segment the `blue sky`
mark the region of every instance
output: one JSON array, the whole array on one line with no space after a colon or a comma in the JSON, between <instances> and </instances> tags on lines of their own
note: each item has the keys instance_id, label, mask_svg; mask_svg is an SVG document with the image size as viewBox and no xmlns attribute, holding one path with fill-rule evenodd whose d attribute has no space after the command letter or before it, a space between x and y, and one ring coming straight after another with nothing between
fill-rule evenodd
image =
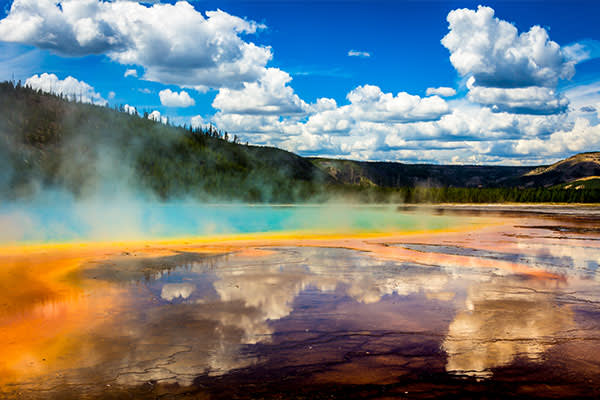
<instances>
[{"instance_id":1,"label":"blue sky","mask_svg":"<svg viewBox=\"0 0 600 400\"><path fill-rule=\"evenodd\" d=\"M88 93L89 101L128 104L140 113L156 111L179 124L215 124L255 144L274 145L302 154L373 160L393 160L411 162L533 164L552 161L580 151L600 150L600 30L597 26L600 4L596 1L490 1L480 10L476 1L192 1L184 5L166 1L149 3L126 2L26 0L2 1L0 27L0 80L15 78L49 91ZM454 25L446 20L453 14ZM206 11L223 10L217 15Z\"/></svg>"}]
</instances>

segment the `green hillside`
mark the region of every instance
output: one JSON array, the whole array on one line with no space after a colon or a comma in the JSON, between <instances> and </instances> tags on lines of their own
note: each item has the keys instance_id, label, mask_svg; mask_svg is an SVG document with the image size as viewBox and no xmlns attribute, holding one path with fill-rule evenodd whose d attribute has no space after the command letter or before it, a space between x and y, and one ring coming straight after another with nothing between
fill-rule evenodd
<instances>
[{"instance_id":1,"label":"green hillside","mask_svg":"<svg viewBox=\"0 0 600 400\"><path fill-rule=\"evenodd\" d=\"M70 193L79 198L101 194L117 195L124 193L161 200L188 199L204 201L232 201L280 203L329 200L333 198L366 202L600 202L600 191L597 178L574 184L578 180L591 176L600 176L600 153L585 153L546 167L522 167L410 164L386 162L364 162L318 158L306 158L275 148L240 144L236 138L210 127L203 129L173 126L149 120L146 115L130 115L121 108L113 109L96 105L79 103L8 82L0 83L0 199L11 200L31 199L53 190Z\"/></svg>"},{"instance_id":2,"label":"green hillside","mask_svg":"<svg viewBox=\"0 0 600 400\"><path fill-rule=\"evenodd\" d=\"M3 167L0 176L1 195L6 198L25 197L32 195L41 188L59 188L83 196L101 191L118 191L126 189L163 199L191 197L202 200L230 200L284 202L307 199L315 195L322 185L334 181L305 158L276 148L250 146L234 143L237 139L211 128L203 130L172 126L104 107L67 101L59 97L6 83L0 84L0 158Z\"/></svg>"}]
</instances>

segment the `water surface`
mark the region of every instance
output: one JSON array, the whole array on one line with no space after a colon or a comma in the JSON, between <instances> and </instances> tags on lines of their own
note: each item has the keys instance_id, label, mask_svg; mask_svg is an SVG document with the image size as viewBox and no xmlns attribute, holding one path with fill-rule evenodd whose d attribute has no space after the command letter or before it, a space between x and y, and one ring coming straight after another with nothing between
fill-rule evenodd
<instances>
[{"instance_id":1,"label":"water surface","mask_svg":"<svg viewBox=\"0 0 600 400\"><path fill-rule=\"evenodd\" d=\"M367 237L263 238L212 242L129 245L41 247L19 252L5 252L0 259L0 334L3 350L0 354L0 393L7 398L315 398L417 398L598 397L600 393L600 234L581 228L598 226L594 215L505 214L493 219L469 214L469 225L401 234L383 234ZM406 210L409 219L421 217Z\"/></svg>"}]
</instances>

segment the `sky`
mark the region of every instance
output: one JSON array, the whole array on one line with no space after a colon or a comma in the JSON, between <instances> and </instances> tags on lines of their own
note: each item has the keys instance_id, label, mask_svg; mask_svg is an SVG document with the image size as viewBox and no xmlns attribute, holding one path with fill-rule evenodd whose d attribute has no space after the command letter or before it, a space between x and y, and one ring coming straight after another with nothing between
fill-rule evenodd
<instances>
[{"instance_id":1,"label":"sky","mask_svg":"<svg viewBox=\"0 0 600 400\"><path fill-rule=\"evenodd\" d=\"M99 104L124 105L126 112L180 125L205 126L210 123L253 144L275 146L307 156L427 163L542 165L583 151L600 151L600 30L597 23L600 7L599 1L439 1L279 0L198 1L0 0L0 80L18 79L32 87Z\"/></svg>"}]
</instances>

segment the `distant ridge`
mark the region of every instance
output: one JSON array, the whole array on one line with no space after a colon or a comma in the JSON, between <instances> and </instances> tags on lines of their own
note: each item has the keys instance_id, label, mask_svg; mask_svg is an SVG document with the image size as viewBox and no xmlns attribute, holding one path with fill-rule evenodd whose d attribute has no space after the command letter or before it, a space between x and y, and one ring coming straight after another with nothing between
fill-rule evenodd
<instances>
[{"instance_id":1,"label":"distant ridge","mask_svg":"<svg viewBox=\"0 0 600 400\"><path fill-rule=\"evenodd\" d=\"M413 187L417 186L434 187L455 187L474 188L497 187L512 187L518 184L518 179L523 175L532 171L537 167L505 166L463 165L409 164L397 162L372 162L319 158L311 158L312 162L340 183L356 185L391 187Z\"/></svg>"},{"instance_id":2,"label":"distant ridge","mask_svg":"<svg viewBox=\"0 0 600 400\"><path fill-rule=\"evenodd\" d=\"M600 176L600 152L587 152L578 154L557 162L549 166L507 166L461 165L410 164L398 162L368 162L338 159L318 158L314 157L310 159L314 164L327 173L338 182L346 184L369 186L396 187L412 187L416 186L433 187L492 188L533 188L542 187L546 188L569 183L578 180Z\"/></svg>"},{"instance_id":3,"label":"distant ridge","mask_svg":"<svg viewBox=\"0 0 600 400\"><path fill-rule=\"evenodd\" d=\"M528 172L521 177L519 182L522 186L529 187L536 187L540 186L547 187L557 185L600 175L600 152L588 152L578 154L545 167L540 167Z\"/></svg>"}]
</instances>

